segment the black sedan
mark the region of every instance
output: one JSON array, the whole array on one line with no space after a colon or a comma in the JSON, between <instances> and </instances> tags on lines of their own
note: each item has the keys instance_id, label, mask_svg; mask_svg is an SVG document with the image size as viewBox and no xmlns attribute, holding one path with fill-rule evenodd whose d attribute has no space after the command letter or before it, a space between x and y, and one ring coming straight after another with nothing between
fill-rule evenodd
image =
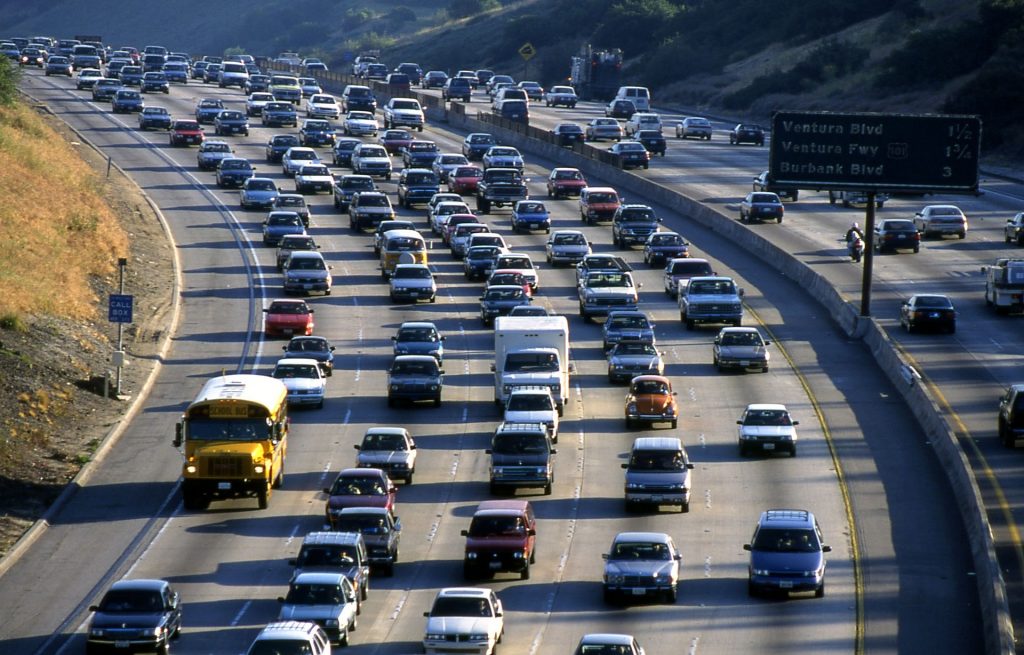
<instances>
[{"instance_id":1,"label":"black sedan","mask_svg":"<svg viewBox=\"0 0 1024 655\"><path fill-rule=\"evenodd\" d=\"M179 594L165 581L153 579L138 579L116 581L105 594L99 604L88 608L94 613L87 633L87 652L148 652L167 653L169 648L169 640L177 638L180 633L182 614Z\"/></svg>"},{"instance_id":2,"label":"black sedan","mask_svg":"<svg viewBox=\"0 0 1024 655\"><path fill-rule=\"evenodd\" d=\"M765 136L763 128L758 125L741 123L737 125L730 131L729 136L730 144L736 145L746 143L763 146L765 142Z\"/></svg>"},{"instance_id":3,"label":"black sedan","mask_svg":"<svg viewBox=\"0 0 1024 655\"><path fill-rule=\"evenodd\" d=\"M222 135L241 134L247 136L249 135L249 123L248 118L242 111L234 110L221 110L214 119L215 134L219 136Z\"/></svg>"},{"instance_id":4,"label":"black sedan","mask_svg":"<svg viewBox=\"0 0 1024 655\"><path fill-rule=\"evenodd\" d=\"M326 376L331 376L333 372L334 353L335 347L323 336L298 336L292 338L287 345L283 347L284 352L283 357L308 358L315 359Z\"/></svg>"},{"instance_id":5,"label":"black sedan","mask_svg":"<svg viewBox=\"0 0 1024 655\"><path fill-rule=\"evenodd\" d=\"M609 150L614 164L624 169L641 167L645 169L649 168L650 155L641 142L637 141L622 141L614 144Z\"/></svg>"},{"instance_id":6,"label":"black sedan","mask_svg":"<svg viewBox=\"0 0 1024 655\"><path fill-rule=\"evenodd\" d=\"M658 155L665 156L667 148L667 142L660 130L638 130L635 135L635 139L644 145L644 146L651 155Z\"/></svg>"},{"instance_id":7,"label":"black sedan","mask_svg":"<svg viewBox=\"0 0 1024 655\"><path fill-rule=\"evenodd\" d=\"M584 131L580 126L572 123L560 123L553 128L551 133L555 143L560 146L566 146L570 147L575 143L584 141Z\"/></svg>"},{"instance_id":8,"label":"black sedan","mask_svg":"<svg viewBox=\"0 0 1024 655\"><path fill-rule=\"evenodd\" d=\"M908 219L885 219L876 224L873 243L875 252L882 253L889 251L895 252L902 249L910 249L915 253L919 252L920 246L920 235L913 221Z\"/></svg>"},{"instance_id":9,"label":"black sedan","mask_svg":"<svg viewBox=\"0 0 1024 655\"><path fill-rule=\"evenodd\" d=\"M298 136L290 134L275 135L270 138L266 146L265 155L267 162L272 163L280 162L285 152L292 147L298 147L301 145Z\"/></svg>"},{"instance_id":10,"label":"black sedan","mask_svg":"<svg viewBox=\"0 0 1024 655\"><path fill-rule=\"evenodd\" d=\"M167 94L169 93L169 83L165 74L161 72L146 72L143 76L140 86L142 92L146 93L151 92L161 92Z\"/></svg>"},{"instance_id":11,"label":"black sedan","mask_svg":"<svg viewBox=\"0 0 1024 655\"><path fill-rule=\"evenodd\" d=\"M514 307L530 304L531 300L521 285L494 285L487 288L480 298L480 315L481 321L485 326L493 324L496 317L507 315Z\"/></svg>"},{"instance_id":12,"label":"black sedan","mask_svg":"<svg viewBox=\"0 0 1024 655\"><path fill-rule=\"evenodd\" d=\"M171 116L167 109L163 107L145 107L139 114L138 121L139 125L139 129L144 130L151 128L160 129L170 129L172 120Z\"/></svg>"},{"instance_id":13,"label":"black sedan","mask_svg":"<svg viewBox=\"0 0 1024 655\"><path fill-rule=\"evenodd\" d=\"M949 298L945 295L931 294L918 294L912 296L900 305L900 324L909 333L919 329L931 328L949 333L955 333L956 329L957 312Z\"/></svg>"},{"instance_id":14,"label":"black sedan","mask_svg":"<svg viewBox=\"0 0 1024 655\"><path fill-rule=\"evenodd\" d=\"M784 208L781 200L777 194L768 192L751 192L740 202L739 213L740 221L747 222L769 220L775 220L779 223L783 222Z\"/></svg>"}]
</instances>

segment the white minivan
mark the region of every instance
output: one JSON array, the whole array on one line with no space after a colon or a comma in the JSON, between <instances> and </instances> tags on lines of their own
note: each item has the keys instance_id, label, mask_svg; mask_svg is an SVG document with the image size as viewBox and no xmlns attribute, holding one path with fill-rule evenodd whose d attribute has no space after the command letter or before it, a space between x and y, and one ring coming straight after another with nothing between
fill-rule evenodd
<instances>
[{"instance_id":1,"label":"white minivan","mask_svg":"<svg viewBox=\"0 0 1024 655\"><path fill-rule=\"evenodd\" d=\"M644 112L650 111L650 104L651 96L648 88L639 86L620 86L614 100L628 100L634 103L637 111Z\"/></svg>"}]
</instances>

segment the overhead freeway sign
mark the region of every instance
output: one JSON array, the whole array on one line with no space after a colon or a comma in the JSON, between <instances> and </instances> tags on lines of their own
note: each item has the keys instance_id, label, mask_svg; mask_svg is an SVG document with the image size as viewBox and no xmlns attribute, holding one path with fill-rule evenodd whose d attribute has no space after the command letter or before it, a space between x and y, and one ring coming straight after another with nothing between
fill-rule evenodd
<instances>
[{"instance_id":1,"label":"overhead freeway sign","mask_svg":"<svg viewBox=\"0 0 1024 655\"><path fill-rule=\"evenodd\" d=\"M780 111L773 114L769 164L769 180L774 187L825 190L851 190L887 192L976 193L978 186L978 167L982 123L978 116L962 115L807 112Z\"/></svg>"}]
</instances>

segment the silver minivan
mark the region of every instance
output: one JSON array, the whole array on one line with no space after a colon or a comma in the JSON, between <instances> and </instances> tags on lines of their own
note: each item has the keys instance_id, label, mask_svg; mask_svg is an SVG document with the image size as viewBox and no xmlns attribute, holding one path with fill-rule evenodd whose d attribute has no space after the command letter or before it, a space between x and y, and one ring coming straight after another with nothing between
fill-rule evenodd
<instances>
[{"instance_id":1,"label":"silver minivan","mask_svg":"<svg viewBox=\"0 0 1024 655\"><path fill-rule=\"evenodd\" d=\"M666 505L679 506L683 514L689 511L691 488L691 471L694 467L690 461L680 439L668 437L641 437L634 440L628 462L621 465L625 470L624 493L626 510L630 511L639 506L657 506Z\"/></svg>"}]
</instances>

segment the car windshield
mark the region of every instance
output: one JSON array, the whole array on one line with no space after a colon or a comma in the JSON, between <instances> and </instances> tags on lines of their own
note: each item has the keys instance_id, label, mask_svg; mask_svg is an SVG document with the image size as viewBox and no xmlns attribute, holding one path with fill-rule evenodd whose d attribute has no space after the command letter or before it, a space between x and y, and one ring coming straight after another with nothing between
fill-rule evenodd
<instances>
[{"instance_id":1,"label":"car windshield","mask_svg":"<svg viewBox=\"0 0 1024 655\"><path fill-rule=\"evenodd\" d=\"M288 345L287 350L291 352L320 353L329 352L329 342L321 339L314 339L303 338L299 339L293 339Z\"/></svg>"},{"instance_id":2,"label":"car windshield","mask_svg":"<svg viewBox=\"0 0 1024 655\"><path fill-rule=\"evenodd\" d=\"M670 388L668 383L662 380L641 380L634 382L632 392L637 395L670 395Z\"/></svg>"},{"instance_id":3,"label":"car windshield","mask_svg":"<svg viewBox=\"0 0 1024 655\"><path fill-rule=\"evenodd\" d=\"M588 197L590 203L613 203L617 202L617 198L614 194L608 193L591 193Z\"/></svg>"},{"instance_id":4,"label":"car windshield","mask_svg":"<svg viewBox=\"0 0 1024 655\"><path fill-rule=\"evenodd\" d=\"M931 215L938 216L960 216L961 212L958 208L952 207L933 207L930 211Z\"/></svg>"},{"instance_id":5,"label":"car windshield","mask_svg":"<svg viewBox=\"0 0 1024 655\"><path fill-rule=\"evenodd\" d=\"M540 432L529 434L525 433L499 434L495 436L492 445L492 452L506 454L539 454L548 452L548 444L545 433Z\"/></svg>"},{"instance_id":6,"label":"car windshield","mask_svg":"<svg viewBox=\"0 0 1024 655\"><path fill-rule=\"evenodd\" d=\"M362 451L372 450L373 451L404 451L408 450L407 444L403 435L395 433L371 433L365 435L361 447Z\"/></svg>"},{"instance_id":7,"label":"car windshield","mask_svg":"<svg viewBox=\"0 0 1024 655\"><path fill-rule=\"evenodd\" d=\"M389 207L389 201L387 196L382 194L381 195L373 194L371 195L364 195L360 196L358 203L360 207ZM372 180L368 183L372 186Z\"/></svg>"},{"instance_id":8,"label":"car windshield","mask_svg":"<svg viewBox=\"0 0 1024 655\"><path fill-rule=\"evenodd\" d=\"M359 532L365 535L373 535L388 534L390 529L385 518L379 515L363 514L344 514L335 519L336 530L343 532Z\"/></svg>"},{"instance_id":9,"label":"car windshield","mask_svg":"<svg viewBox=\"0 0 1024 655\"><path fill-rule=\"evenodd\" d=\"M398 237L388 239L386 250L394 252L395 251L401 252L408 251L420 251L424 250L424 242L419 239L411 237Z\"/></svg>"},{"instance_id":10,"label":"car windshield","mask_svg":"<svg viewBox=\"0 0 1024 655\"><path fill-rule=\"evenodd\" d=\"M336 605L344 603L345 599L341 589L338 585L322 584L292 584L285 599L285 603L295 605Z\"/></svg>"},{"instance_id":11,"label":"car windshield","mask_svg":"<svg viewBox=\"0 0 1024 655\"><path fill-rule=\"evenodd\" d=\"M318 256L312 257L293 257L288 265L290 270L326 270L325 262Z\"/></svg>"},{"instance_id":12,"label":"car windshield","mask_svg":"<svg viewBox=\"0 0 1024 655\"><path fill-rule=\"evenodd\" d=\"M526 524L520 516L478 516L473 518L469 531L469 535L475 537L506 536L517 536L526 534Z\"/></svg>"},{"instance_id":13,"label":"car windshield","mask_svg":"<svg viewBox=\"0 0 1024 655\"><path fill-rule=\"evenodd\" d=\"M297 559L297 565L301 567L328 566L345 566L353 564L356 560L354 551L354 547L340 546L319 546L317 547L306 547L301 550Z\"/></svg>"},{"instance_id":14,"label":"car windshield","mask_svg":"<svg viewBox=\"0 0 1024 655\"><path fill-rule=\"evenodd\" d=\"M644 150L643 145L638 143L620 143L619 147L621 151L634 151L639 152Z\"/></svg>"},{"instance_id":15,"label":"car windshield","mask_svg":"<svg viewBox=\"0 0 1024 655\"><path fill-rule=\"evenodd\" d=\"M284 364L279 364L274 368L273 377L279 379L312 378L317 379L320 377L318 367L314 365Z\"/></svg>"},{"instance_id":16,"label":"car windshield","mask_svg":"<svg viewBox=\"0 0 1024 655\"><path fill-rule=\"evenodd\" d=\"M294 207L305 208L306 204L305 199L300 196L285 194L278 197L275 202L275 207Z\"/></svg>"},{"instance_id":17,"label":"car windshield","mask_svg":"<svg viewBox=\"0 0 1024 655\"><path fill-rule=\"evenodd\" d=\"M725 281L721 280L715 281L711 280L699 281L701 282L691 281L689 288L689 292L693 294L730 294L734 293L734 284L730 281Z\"/></svg>"},{"instance_id":18,"label":"car windshield","mask_svg":"<svg viewBox=\"0 0 1024 655\"><path fill-rule=\"evenodd\" d=\"M317 104L336 104L336 100L333 96L325 95L315 95L310 101Z\"/></svg>"},{"instance_id":19,"label":"car windshield","mask_svg":"<svg viewBox=\"0 0 1024 655\"><path fill-rule=\"evenodd\" d=\"M246 160L236 160L226 159L228 160L223 160L221 165L222 169L237 169L235 170L250 169L252 165Z\"/></svg>"},{"instance_id":20,"label":"car windshield","mask_svg":"<svg viewBox=\"0 0 1024 655\"><path fill-rule=\"evenodd\" d=\"M710 265L704 262L697 262L683 260L672 263L671 273L674 275L705 275L711 273Z\"/></svg>"},{"instance_id":21,"label":"car windshield","mask_svg":"<svg viewBox=\"0 0 1024 655\"><path fill-rule=\"evenodd\" d=\"M330 176L330 171L326 166L312 165L302 166L300 173L301 176Z\"/></svg>"},{"instance_id":22,"label":"car windshield","mask_svg":"<svg viewBox=\"0 0 1024 655\"><path fill-rule=\"evenodd\" d=\"M621 644L581 644L577 650L576 655L633 655L633 650L629 645Z\"/></svg>"},{"instance_id":23,"label":"car windshield","mask_svg":"<svg viewBox=\"0 0 1024 655\"><path fill-rule=\"evenodd\" d=\"M759 333L751 331L752 332L727 332L723 334L720 340L720 345L727 346L759 346L763 345L763 341Z\"/></svg>"},{"instance_id":24,"label":"car windshield","mask_svg":"<svg viewBox=\"0 0 1024 655\"><path fill-rule=\"evenodd\" d=\"M563 233L561 234L556 234L553 239L553 243L559 245L586 245L586 239L583 234Z\"/></svg>"},{"instance_id":25,"label":"car windshield","mask_svg":"<svg viewBox=\"0 0 1024 655\"><path fill-rule=\"evenodd\" d=\"M409 132L402 130L391 130L384 133L384 140L393 140L397 141L402 140L411 140L413 136Z\"/></svg>"},{"instance_id":26,"label":"car windshield","mask_svg":"<svg viewBox=\"0 0 1024 655\"><path fill-rule=\"evenodd\" d=\"M583 180L582 172L575 170L556 170L555 172L554 179L561 180Z\"/></svg>"},{"instance_id":27,"label":"car windshield","mask_svg":"<svg viewBox=\"0 0 1024 655\"><path fill-rule=\"evenodd\" d=\"M276 302L271 304L268 313L273 314L279 314L302 315L308 314L309 310L305 303L299 302L295 303L291 302Z\"/></svg>"},{"instance_id":28,"label":"car windshield","mask_svg":"<svg viewBox=\"0 0 1024 655\"><path fill-rule=\"evenodd\" d=\"M292 160L315 160L317 157L316 153L312 151L298 150L294 150L287 156Z\"/></svg>"},{"instance_id":29,"label":"car windshield","mask_svg":"<svg viewBox=\"0 0 1024 655\"><path fill-rule=\"evenodd\" d=\"M640 343L626 341L618 343L613 351L613 355L648 355L653 356L658 354L653 345L646 343Z\"/></svg>"},{"instance_id":30,"label":"car windshield","mask_svg":"<svg viewBox=\"0 0 1024 655\"><path fill-rule=\"evenodd\" d=\"M493 287L488 289L485 295L485 300L491 301L512 300L522 298L524 293L522 287L508 288L499 288Z\"/></svg>"},{"instance_id":31,"label":"car windshield","mask_svg":"<svg viewBox=\"0 0 1024 655\"><path fill-rule=\"evenodd\" d=\"M509 399L507 409L511 411L551 411L552 405L550 394L523 393L521 394L512 394Z\"/></svg>"},{"instance_id":32,"label":"car windshield","mask_svg":"<svg viewBox=\"0 0 1024 655\"><path fill-rule=\"evenodd\" d=\"M523 213L546 213L546 206L539 202L519 202L516 206L516 211Z\"/></svg>"},{"instance_id":33,"label":"car windshield","mask_svg":"<svg viewBox=\"0 0 1024 655\"><path fill-rule=\"evenodd\" d=\"M316 131L326 131L331 129L331 125L326 121L307 121L305 125L307 130Z\"/></svg>"},{"instance_id":34,"label":"car windshield","mask_svg":"<svg viewBox=\"0 0 1024 655\"><path fill-rule=\"evenodd\" d=\"M556 355L552 353L534 353L526 352L524 353L511 353L507 355L504 370L511 373L550 372L558 370L558 360Z\"/></svg>"},{"instance_id":35,"label":"car windshield","mask_svg":"<svg viewBox=\"0 0 1024 655\"><path fill-rule=\"evenodd\" d=\"M230 146L225 143L207 142L202 148L204 152L230 152Z\"/></svg>"},{"instance_id":36,"label":"car windshield","mask_svg":"<svg viewBox=\"0 0 1024 655\"><path fill-rule=\"evenodd\" d=\"M392 106L394 109L421 110L418 102L414 100L398 101L397 100L393 102Z\"/></svg>"},{"instance_id":37,"label":"car windshield","mask_svg":"<svg viewBox=\"0 0 1024 655\"><path fill-rule=\"evenodd\" d=\"M432 275L428 268L414 267L397 267L394 272L393 278L410 279L430 279Z\"/></svg>"},{"instance_id":38,"label":"car windshield","mask_svg":"<svg viewBox=\"0 0 1024 655\"><path fill-rule=\"evenodd\" d=\"M477 134L469 136L469 143L474 144L480 145L485 144L493 144L495 140L493 136L481 134Z\"/></svg>"},{"instance_id":39,"label":"car windshield","mask_svg":"<svg viewBox=\"0 0 1024 655\"><path fill-rule=\"evenodd\" d=\"M614 560L646 560L667 561L671 559L670 551L667 544L661 543L639 542L620 542L615 544L610 554L609 559Z\"/></svg>"},{"instance_id":40,"label":"car windshield","mask_svg":"<svg viewBox=\"0 0 1024 655\"><path fill-rule=\"evenodd\" d=\"M674 234L658 234L651 238L651 244L660 246L671 245L683 245L683 240L681 236Z\"/></svg>"},{"instance_id":41,"label":"car windshield","mask_svg":"<svg viewBox=\"0 0 1024 655\"><path fill-rule=\"evenodd\" d=\"M417 327L413 328L401 328L398 332L396 339L399 342L435 342L439 339L436 332L433 328L425 327Z\"/></svg>"},{"instance_id":42,"label":"car windshield","mask_svg":"<svg viewBox=\"0 0 1024 655\"><path fill-rule=\"evenodd\" d=\"M913 222L908 220L887 220L882 223L880 229L892 231L916 231L916 228Z\"/></svg>"},{"instance_id":43,"label":"car windshield","mask_svg":"<svg viewBox=\"0 0 1024 655\"><path fill-rule=\"evenodd\" d=\"M779 198L774 194L756 193L751 195L751 202L758 203L769 203L774 204L779 202Z\"/></svg>"},{"instance_id":44,"label":"car windshield","mask_svg":"<svg viewBox=\"0 0 1024 655\"><path fill-rule=\"evenodd\" d=\"M114 613L151 612L158 612L164 609L164 603L161 593L155 590L126 589L122 590L109 590L100 604L100 611Z\"/></svg>"},{"instance_id":45,"label":"car windshield","mask_svg":"<svg viewBox=\"0 0 1024 655\"><path fill-rule=\"evenodd\" d=\"M253 191L275 191L276 187L274 182L270 180L255 180L247 183L246 189Z\"/></svg>"},{"instance_id":46,"label":"car windshield","mask_svg":"<svg viewBox=\"0 0 1024 655\"><path fill-rule=\"evenodd\" d=\"M407 375L436 376L438 372L437 362L417 359L412 361L406 360L396 361L393 365L391 371L391 375Z\"/></svg>"},{"instance_id":47,"label":"car windshield","mask_svg":"<svg viewBox=\"0 0 1024 655\"><path fill-rule=\"evenodd\" d=\"M331 495L386 495L386 491L382 482L379 477L354 477L344 476L336 480L331 490Z\"/></svg>"},{"instance_id":48,"label":"car windshield","mask_svg":"<svg viewBox=\"0 0 1024 655\"><path fill-rule=\"evenodd\" d=\"M522 275L517 273L496 273L491 275L488 281L488 285L521 285L524 283L524 279Z\"/></svg>"},{"instance_id":49,"label":"car windshield","mask_svg":"<svg viewBox=\"0 0 1024 655\"><path fill-rule=\"evenodd\" d=\"M790 426L793 424L788 412L784 410L772 409L760 409L756 410L747 410L743 420L743 425L752 426Z\"/></svg>"},{"instance_id":50,"label":"car windshield","mask_svg":"<svg viewBox=\"0 0 1024 655\"><path fill-rule=\"evenodd\" d=\"M372 179L361 177L344 177L341 181L341 187L345 189L364 190L373 190L375 185ZM365 202L371 200L370 196L361 200L361 202ZM382 205L385 203L379 201L377 204Z\"/></svg>"},{"instance_id":51,"label":"car windshield","mask_svg":"<svg viewBox=\"0 0 1024 655\"><path fill-rule=\"evenodd\" d=\"M606 273L591 274L587 279L587 286L595 288L626 288L632 286L628 277L622 274Z\"/></svg>"},{"instance_id":52,"label":"car windshield","mask_svg":"<svg viewBox=\"0 0 1024 655\"><path fill-rule=\"evenodd\" d=\"M358 156L362 158L370 158L374 157L381 158L385 158L388 156L386 151L382 148L372 147L365 147L365 146L359 149Z\"/></svg>"},{"instance_id":53,"label":"car windshield","mask_svg":"<svg viewBox=\"0 0 1024 655\"><path fill-rule=\"evenodd\" d=\"M820 551L820 544L814 530L796 529L763 528L758 531L757 536L753 544L753 550L769 552L804 552L808 553Z\"/></svg>"},{"instance_id":54,"label":"car windshield","mask_svg":"<svg viewBox=\"0 0 1024 655\"><path fill-rule=\"evenodd\" d=\"M374 120L374 116L368 112L358 112L354 111L349 113L347 117L348 120L361 120L372 121Z\"/></svg>"},{"instance_id":55,"label":"car windshield","mask_svg":"<svg viewBox=\"0 0 1024 655\"><path fill-rule=\"evenodd\" d=\"M490 617L494 615L490 604L487 599L478 597L441 596L436 599L430 613L430 617Z\"/></svg>"},{"instance_id":56,"label":"car windshield","mask_svg":"<svg viewBox=\"0 0 1024 655\"><path fill-rule=\"evenodd\" d=\"M648 320L645 316L614 316L608 323L609 328L619 329L638 328L642 329L651 327Z\"/></svg>"},{"instance_id":57,"label":"car windshield","mask_svg":"<svg viewBox=\"0 0 1024 655\"><path fill-rule=\"evenodd\" d=\"M291 112L293 109L292 105L285 103L268 103L264 110L265 111L273 112L276 111L282 111ZM275 139L279 139L276 136ZM296 141L297 143L297 136Z\"/></svg>"}]
</instances>

